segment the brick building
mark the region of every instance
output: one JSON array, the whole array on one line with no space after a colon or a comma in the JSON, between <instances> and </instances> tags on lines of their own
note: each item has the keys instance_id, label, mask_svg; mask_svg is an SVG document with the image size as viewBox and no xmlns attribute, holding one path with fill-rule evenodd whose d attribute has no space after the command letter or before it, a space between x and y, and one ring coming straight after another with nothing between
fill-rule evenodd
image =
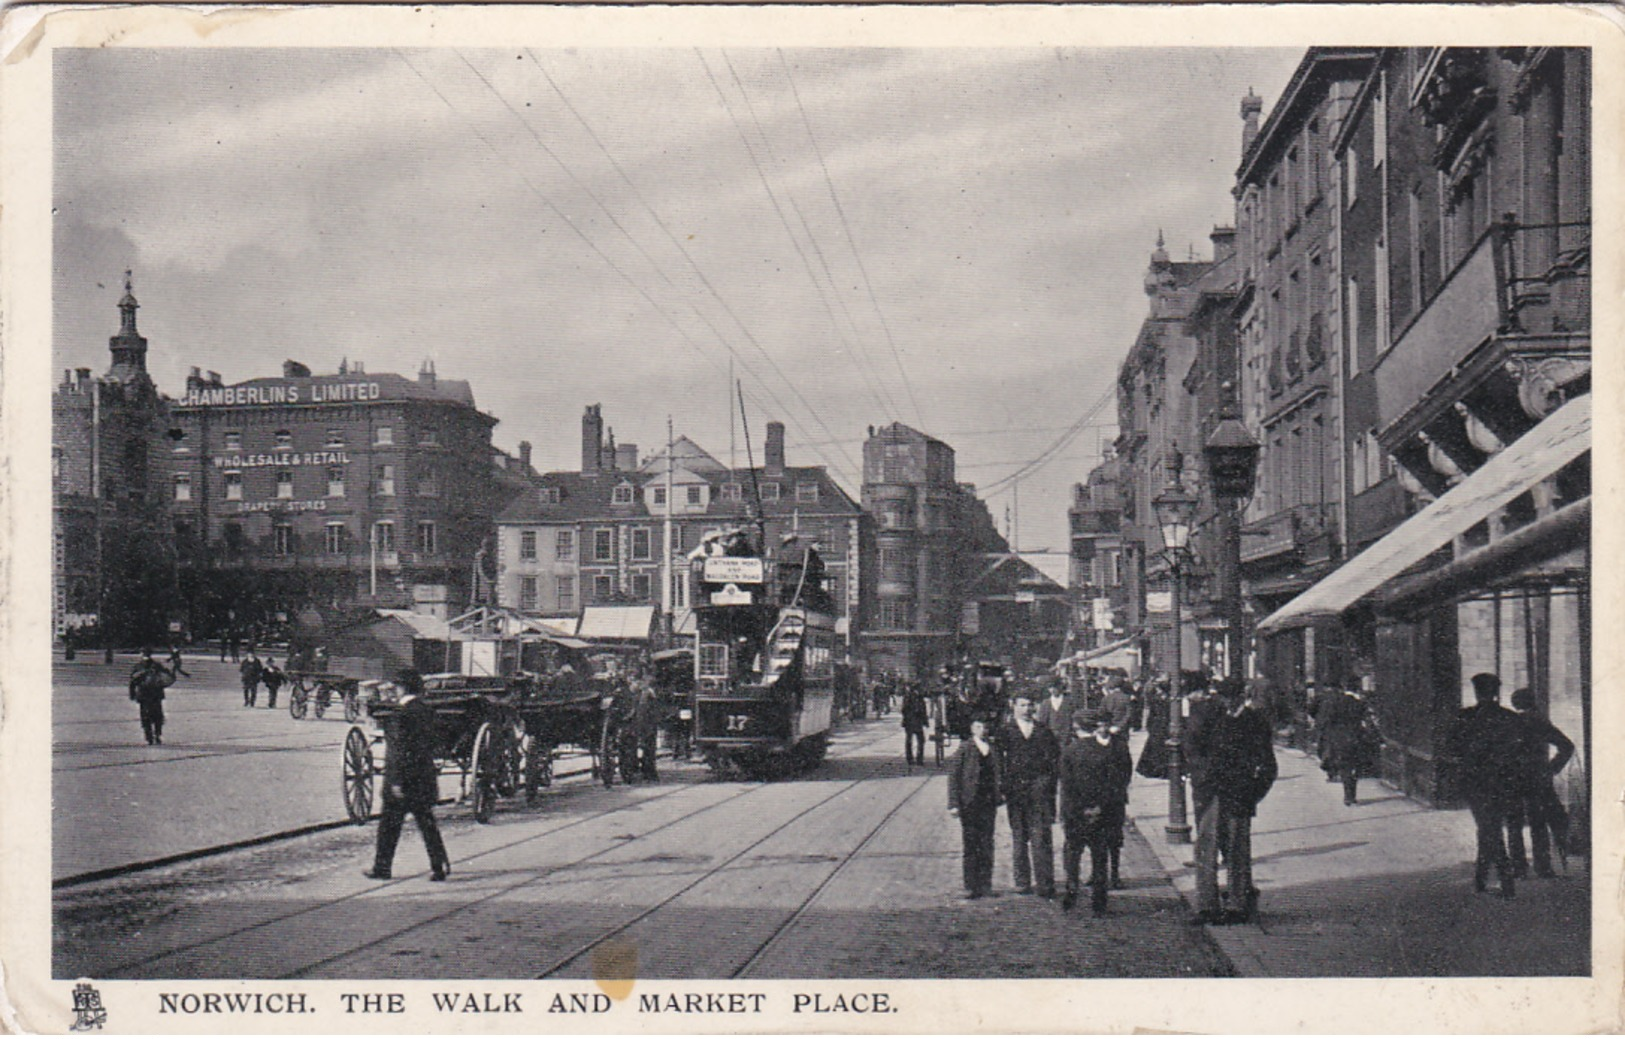
<instances>
[{"instance_id":1,"label":"brick building","mask_svg":"<svg viewBox=\"0 0 1625 1039\"><path fill-rule=\"evenodd\" d=\"M52 398L53 534L53 630L60 635L73 630L90 636L93 627L117 645L166 640L177 609L176 578L165 494L163 459L153 457L170 423L167 403L158 393L146 369L147 340L137 331L136 302L127 270L119 333L110 338L111 364L106 374L96 378L87 367L67 372Z\"/></svg>"},{"instance_id":2,"label":"brick building","mask_svg":"<svg viewBox=\"0 0 1625 1039\"><path fill-rule=\"evenodd\" d=\"M677 625L690 606L687 557L708 533L753 524L753 502L759 492L769 549L793 532L817 545L825 561L842 633L851 633L861 612L867 535L860 509L821 466L791 466L786 463L783 424L768 422L762 467L731 470L686 437L675 437L671 447L640 460L636 444L616 444L597 404L586 407L583 422L581 469L540 474L535 489L513 501L497 518L497 601L502 605L545 616L578 617L585 607L636 604L672 609ZM667 516L672 520L669 556L665 540ZM662 573L670 574L671 592L665 593Z\"/></svg>"},{"instance_id":3,"label":"brick building","mask_svg":"<svg viewBox=\"0 0 1625 1039\"><path fill-rule=\"evenodd\" d=\"M491 431L497 420L478 410L467 381L439 379L430 363L413 380L396 374L372 374L347 363L335 374L314 375L304 366L289 360L280 375L227 385L194 369L183 396L174 402L164 469L184 589L199 633L271 623L311 604L407 607L444 617L461 611L474 599L482 554L504 491L495 471Z\"/></svg>"}]
</instances>

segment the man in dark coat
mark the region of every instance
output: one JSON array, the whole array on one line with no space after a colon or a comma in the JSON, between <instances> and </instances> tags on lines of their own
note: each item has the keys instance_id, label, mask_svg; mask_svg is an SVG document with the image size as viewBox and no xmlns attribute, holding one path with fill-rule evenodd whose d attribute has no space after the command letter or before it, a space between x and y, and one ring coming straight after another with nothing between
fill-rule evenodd
<instances>
[{"instance_id":1,"label":"man in dark coat","mask_svg":"<svg viewBox=\"0 0 1625 1039\"><path fill-rule=\"evenodd\" d=\"M1075 737L1061 752L1059 771L1060 816L1064 838L1062 857L1065 881L1062 909L1071 909L1077 898L1082 850L1088 848L1091 858L1091 907L1096 916L1106 912L1107 893L1114 880L1107 870L1115 836L1122 834L1131 768L1126 746L1111 732L1109 711L1099 710L1090 715L1074 714Z\"/></svg>"},{"instance_id":2,"label":"man in dark coat","mask_svg":"<svg viewBox=\"0 0 1625 1039\"><path fill-rule=\"evenodd\" d=\"M924 764L925 732L929 717L929 710L925 694L917 683L910 683L905 693L901 710L901 725L905 733L905 760L908 765Z\"/></svg>"},{"instance_id":3,"label":"man in dark coat","mask_svg":"<svg viewBox=\"0 0 1625 1039\"><path fill-rule=\"evenodd\" d=\"M1344 805L1351 806L1357 804L1358 780L1365 765L1366 731L1369 720L1369 709L1357 687L1351 682L1347 688L1328 697L1321 711L1321 724L1324 753L1323 767L1329 775L1341 779L1344 791Z\"/></svg>"},{"instance_id":4,"label":"man in dark coat","mask_svg":"<svg viewBox=\"0 0 1625 1039\"><path fill-rule=\"evenodd\" d=\"M258 688L262 675L262 666L252 649L246 658L241 661L240 668L240 676L242 687L244 707L252 707L256 705Z\"/></svg>"},{"instance_id":5,"label":"man in dark coat","mask_svg":"<svg viewBox=\"0 0 1625 1039\"><path fill-rule=\"evenodd\" d=\"M1544 878L1554 877L1550 850L1555 845L1562 854L1567 842L1567 815L1554 789L1553 778L1565 768L1575 752L1573 742L1539 711L1535 696L1529 689L1521 688L1512 693L1511 703L1524 725L1522 814L1510 829L1511 845L1509 853L1515 877L1526 876L1528 866L1522 834L1522 822L1527 820L1532 840L1535 875Z\"/></svg>"},{"instance_id":6,"label":"man in dark coat","mask_svg":"<svg viewBox=\"0 0 1625 1039\"><path fill-rule=\"evenodd\" d=\"M1052 831L1056 816L1057 770L1060 746L1055 734L1036 722L1033 695L1025 690L1015 693L1012 720L1003 726L998 741L1005 789L1006 811L1013 842L1013 878L1017 892L1031 893L1035 886L1041 898L1055 897L1053 839Z\"/></svg>"},{"instance_id":7,"label":"man in dark coat","mask_svg":"<svg viewBox=\"0 0 1625 1039\"><path fill-rule=\"evenodd\" d=\"M150 649L143 649L141 657L132 671L129 686L130 699L138 703L140 722L148 745L161 745L164 722L163 702L166 695L165 690L173 681L173 675L153 658Z\"/></svg>"},{"instance_id":8,"label":"man in dark coat","mask_svg":"<svg viewBox=\"0 0 1625 1039\"><path fill-rule=\"evenodd\" d=\"M970 737L961 746L956 756L948 786L949 812L960 820L963 842L963 879L967 898L975 899L991 894L997 809L1003 798L999 756L988 738L988 721L978 715L970 721Z\"/></svg>"},{"instance_id":9,"label":"man in dark coat","mask_svg":"<svg viewBox=\"0 0 1625 1039\"><path fill-rule=\"evenodd\" d=\"M393 859L406 813L412 813L423 839L431 865L431 880L444 881L450 872L449 859L432 810L438 799L437 771L434 758L435 713L432 706L422 699L423 683L417 671L405 670L395 679L402 695L386 726L387 744L383 798L373 867L363 874L372 879L390 879Z\"/></svg>"},{"instance_id":10,"label":"man in dark coat","mask_svg":"<svg viewBox=\"0 0 1625 1039\"><path fill-rule=\"evenodd\" d=\"M1460 710L1446 738L1447 753L1456 766L1460 793L1471 811L1478 834L1474 881L1476 891L1486 891L1489 871L1493 868L1499 877L1501 897L1509 899L1515 896L1514 876L1506 844L1506 825L1523 793L1525 723L1513 712L1499 705L1500 679L1492 673L1480 673L1471 677L1476 703Z\"/></svg>"},{"instance_id":11,"label":"man in dark coat","mask_svg":"<svg viewBox=\"0 0 1625 1039\"><path fill-rule=\"evenodd\" d=\"M1125 680L1118 676L1114 676L1109 680L1107 690L1102 700L1101 709L1110 713L1112 726L1115 731L1126 734L1129 730L1133 709L1133 701L1127 689Z\"/></svg>"},{"instance_id":12,"label":"man in dark coat","mask_svg":"<svg viewBox=\"0 0 1625 1039\"><path fill-rule=\"evenodd\" d=\"M1198 911L1191 922L1203 924L1247 922L1255 916L1258 893L1252 882L1251 823L1258 805L1274 783L1278 773L1269 721L1260 708L1247 699L1239 682L1226 681L1219 687L1219 695L1193 709L1184 745L1197 823L1197 873ZM1218 883L1218 859L1222 847L1228 874L1228 912L1222 907Z\"/></svg>"}]
</instances>

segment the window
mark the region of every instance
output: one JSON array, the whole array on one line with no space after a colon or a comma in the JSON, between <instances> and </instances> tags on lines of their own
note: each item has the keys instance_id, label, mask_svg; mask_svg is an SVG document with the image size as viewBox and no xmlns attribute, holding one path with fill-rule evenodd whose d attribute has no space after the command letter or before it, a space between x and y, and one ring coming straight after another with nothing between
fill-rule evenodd
<instances>
[{"instance_id":1,"label":"window","mask_svg":"<svg viewBox=\"0 0 1625 1039\"><path fill-rule=\"evenodd\" d=\"M1386 72L1380 72L1378 76L1378 87L1372 102L1373 146L1372 165L1375 170L1382 166L1388 149L1388 119L1386 81Z\"/></svg>"},{"instance_id":2,"label":"window","mask_svg":"<svg viewBox=\"0 0 1625 1039\"><path fill-rule=\"evenodd\" d=\"M535 560L537 556L537 532L530 530L521 531L519 554L521 560Z\"/></svg>"},{"instance_id":3,"label":"window","mask_svg":"<svg viewBox=\"0 0 1625 1039\"><path fill-rule=\"evenodd\" d=\"M395 496L395 466L391 464L378 465L376 480L377 488L376 493L381 496Z\"/></svg>"},{"instance_id":4,"label":"window","mask_svg":"<svg viewBox=\"0 0 1625 1039\"><path fill-rule=\"evenodd\" d=\"M655 506L665 506L667 499L666 488L663 486L657 486L652 489L652 501Z\"/></svg>"},{"instance_id":5,"label":"window","mask_svg":"<svg viewBox=\"0 0 1625 1039\"><path fill-rule=\"evenodd\" d=\"M1345 353L1349 374L1357 374L1362 370L1360 342L1360 313L1361 301L1360 284L1357 278L1352 276L1348 279L1347 294L1347 325L1348 329Z\"/></svg>"},{"instance_id":6,"label":"window","mask_svg":"<svg viewBox=\"0 0 1625 1039\"><path fill-rule=\"evenodd\" d=\"M236 470L229 470L224 473L225 497L229 501L243 501L243 478L241 472Z\"/></svg>"},{"instance_id":7,"label":"window","mask_svg":"<svg viewBox=\"0 0 1625 1039\"><path fill-rule=\"evenodd\" d=\"M728 646L724 643L702 643L699 648L698 663L698 673L700 678L725 679L728 675Z\"/></svg>"},{"instance_id":8,"label":"window","mask_svg":"<svg viewBox=\"0 0 1625 1039\"><path fill-rule=\"evenodd\" d=\"M688 572L680 567L673 567L670 574L672 587L672 604L675 609L684 609L688 607Z\"/></svg>"},{"instance_id":9,"label":"window","mask_svg":"<svg viewBox=\"0 0 1625 1039\"><path fill-rule=\"evenodd\" d=\"M417 550L419 554L430 556L437 554L437 529L435 521L425 520L420 520L417 526Z\"/></svg>"},{"instance_id":10,"label":"window","mask_svg":"<svg viewBox=\"0 0 1625 1039\"><path fill-rule=\"evenodd\" d=\"M276 556L283 557L291 555L293 551L293 529L290 523L279 523L273 526L273 551Z\"/></svg>"},{"instance_id":11,"label":"window","mask_svg":"<svg viewBox=\"0 0 1625 1039\"><path fill-rule=\"evenodd\" d=\"M613 576L606 574L599 574L594 576L594 599L598 602L605 602L613 598Z\"/></svg>"},{"instance_id":12,"label":"window","mask_svg":"<svg viewBox=\"0 0 1625 1039\"><path fill-rule=\"evenodd\" d=\"M622 483L614 488L612 494L612 503L616 505L627 505L632 503L633 499L633 489L631 485L626 483Z\"/></svg>"},{"instance_id":13,"label":"window","mask_svg":"<svg viewBox=\"0 0 1625 1039\"><path fill-rule=\"evenodd\" d=\"M274 443L276 448L280 450L290 449L293 445L293 439L291 431L283 429L275 431L274 438Z\"/></svg>"},{"instance_id":14,"label":"window","mask_svg":"<svg viewBox=\"0 0 1625 1039\"><path fill-rule=\"evenodd\" d=\"M375 523L373 528L374 534L374 543L377 550L380 554L389 554L395 552L395 537L394 522L390 520L380 520Z\"/></svg>"},{"instance_id":15,"label":"window","mask_svg":"<svg viewBox=\"0 0 1625 1039\"><path fill-rule=\"evenodd\" d=\"M438 430L431 428L426 428L420 431L418 443L423 446L437 446L439 442L438 437Z\"/></svg>"},{"instance_id":16,"label":"window","mask_svg":"<svg viewBox=\"0 0 1625 1039\"><path fill-rule=\"evenodd\" d=\"M573 530L558 530L555 537L555 558L559 561L571 561L574 557L574 541Z\"/></svg>"},{"instance_id":17,"label":"window","mask_svg":"<svg viewBox=\"0 0 1625 1039\"><path fill-rule=\"evenodd\" d=\"M326 430L325 445L328 449L336 449L343 448L345 444L344 434L342 429L330 428Z\"/></svg>"},{"instance_id":18,"label":"window","mask_svg":"<svg viewBox=\"0 0 1625 1039\"><path fill-rule=\"evenodd\" d=\"M174 478L174 500L178 502L184 502L192 500L192 486L190 474L177 474Z\"/></svg>"},{"instance_id":19,"label":"window","mask_svg":"<svg viewBox=\"0 0 1625 1039\"><path fill-rule=\"evenodd\" d=\"M551 486L542 488L539 493L540 501L544 504L557 504L561 502L562 498L562 493L560 488Z\"/></svg>"},{"instance_id":20,"label":"window","mask_svg":"<svg viewBox=\"0 0 1625 1039\"><path fill-rule=\"evenodd\" d=\"M293 474L292 470L283 469L276 472L276 489L275 494L278 499L292 499L294 495Z\"/></svg>"},{"instance_id":21,"label":"window","mask_svg":"<svg viewBox=\"0 0 1625 1039\"><path fill-rule=\"evenodd\" d=\"M390 426L377 426L375 432L375 437L374 444L378 446L390 446L394 444L393 435L393 428Z\"/></svg>"},{"instance_id":22,"label":"window","mask_svg":"<svg viewBox=\"0 0 1625 1039\"><path fill-rule=\"evenodd\" d=\"M905 630L909 628L909 605L908 601L890 600L881 600L878 605L879 609L879 627L883 630Z\"/></svg>"},{"instance_id":23,"label":"window","mask_svg":"<svg viewBox=\"0 0 1625 1039\"><path fill-rule=\"evenodd\" d=\"M327 468L327 497L345 497L345 474L342 466L333 466Z\"/></svg>"},{"instance_id":24,"label":"window","mask_svg":"<svg viewBox=\"0 0 1625 1039\"><path fill-rule=\"evenodd\" d=\"M1347 207L1351 207L1358 201L1359 169L1359 156L1357 151L1351 148L1345 153L1344 174L1344 181Z\"/></svg>"},{"instance_id":25,"label":"window","mask_svg":"<svg viewBox=\"0 0 1625 1039\"><path fill-rule=\"evenodd\" d=\"M640 601L648 601L652 596L652 575L648 573L636 573L631 576L631 585L633 598Z\"/></svg>"},{"instance_id":26,"label":"window","mask_svg":"<svg viewBox=\"0 0 1625 1039\"><path fill-rule=\"evenodd\" d=\"M242 448L242 433L239 431L228 431L224 433L224 448L228 451L240 451Z\"/></svg>"},{"instance_id":27,"label":"window","mask_svg":"<svg viewBox=\"0 0 1625 1039\"><path fill-rule=\"evenodd\" d=\"M534 611L538 609L538 585L537 578L530 576L520 578L520 609L528 611Z\"/></svg>"},{"instance_id":28,"label":"window","mask_svg":"<svg viewBox=\"0 0 1625 1039\"><path fill-rule=\"evenodd\" d=\"M763 501L775 501L779 500L780 494L780 485L774 481L767 483L763 483L760 487L760 493Z\"/></svg>"},{"instance_id":29,"label":"window","mask_svg":"<svg viewBox=\"0 0 1625 1039\"><path fill-rule=\"evenodd\" d=\"M613 550L613 531L609 529L598 529L594 532L593 553L593 560L599 562L612 561L614 557Z\"/></svg>"},{"instance_id":30,"label":"window","mask_svg":"<svg viewBox=\"0 0 1625 1039\"><path fill-rule=\"evenodd\" d=\"M721 500L729 502L736 502L742 500L742 485L734 482L731 482L722 484L721 493Z\"/></svg>"},{"instance_id":31,"label":"window","mask_svg":"<svg viewBox=\"0 0 1625 1039\"><path fill-rule=\"evenodd\" d=\"M325 544L326 552L331 555L337 555L346 553L348 549L348 535L346 525L342 522L328 522L325 528Z\"/></svg>"},{"instance_id":32,"label":"window","mask_svg":"<svg viewBox=\"0 0 1625 1039\"><path fill-rule=\"evenodd\" d=\"M631 559L637 561L649 560L652 556L650 530L642 527L631 530Z\"/></svg>"},{"instance_id":33,"label":"window","mask_svg":"<svg viewBox=\"0 0 1625 1039\"><path fill-rule=\"evenodd\" d=\"M687 494L687 504L692 505L704 505L704 487L700 485L692 485L686 488Z\"/></svg>"},{"instance_id":34,"label":"window","mask_svg":"<svg viewBox=\"0 0 1625 1039\"><path fill-rule=\"evenodd\" d=\"M573 611L575 607L575 579L573 575L563 575L556 578L557 606L560 611Z\"/></svg>"},{"instance_id":35,"label":"window","mask_svg":"<svg viewBox=\"0 0 1625 1039\"><path fill-rule=\"evenodd\" d=\"M419 472L417 486L417 494L421 497L439 497L441 492L441 485L439 472L431 469Z\"/></svg>"},{"instance_id":36,"label":"window","mask_svg":"<svg viewBox=\"0 0 1625 1039\"><path fill-rule=\"evenodd\" d=\"M803 503L816 503L819 499L819 489L817 483L803 483L796 486L796 501Z\"/></svg>"},{"instance_id":37,"label":"window","mask_svg":"<svg viewBox=\"0 0 1625 1039\"><path fill-rule=\"evenodd\" d=\"M1375 304L1376 308L1375 326L1376 340L1376 354L1380 357L1388 349L1390 332L1388 252L1385 242L1379 240L1374 247Z\"/></svg>"}]
</instances>

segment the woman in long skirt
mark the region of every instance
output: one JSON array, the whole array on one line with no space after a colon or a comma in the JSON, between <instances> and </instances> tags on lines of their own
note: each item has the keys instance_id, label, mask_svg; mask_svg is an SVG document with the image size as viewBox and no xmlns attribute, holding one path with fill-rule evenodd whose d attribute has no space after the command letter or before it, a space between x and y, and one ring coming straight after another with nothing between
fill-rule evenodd
<instances>
[{"instance_id":1,"label":"woman in long skirt","mask_svg":"<svg viewBox=\"0 0 1625 1039\"><path fill-rule=\"evenodd\" d=\"M1168 760L1167 743L1170 722L1168 692L1167 684L1159 678L1145 689L1145 728L1147 739L1142 749L1136 770L1141 776L1154 779L1165 779Z\"/></svg>"}]
</instances>

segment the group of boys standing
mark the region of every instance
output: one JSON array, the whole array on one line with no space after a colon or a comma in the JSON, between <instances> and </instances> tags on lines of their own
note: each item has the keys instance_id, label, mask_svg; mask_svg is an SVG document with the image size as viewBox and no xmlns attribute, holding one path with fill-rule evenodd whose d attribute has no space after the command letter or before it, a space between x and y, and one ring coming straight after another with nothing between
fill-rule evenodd
<instances>
[{"instance_id":1,"label":"group of boys standing","mask_svg":"<svg viewBox=\"0 0 1625 1039\"><path fill-rule=\"evenodd\" d=\"M991 894L997 808L1003 803L1011 832L1015 890L1055 899L1053 827L1060 820L1064 840L1062 853L1065 887L1060 899L1063 909L1071 909L1078 898L1082 852L1087 848L1091 858L1091 907L1097 916L1105 913L1108 889L1121 886L1119 867L1132 765L1125 716L1119 725L1109 704L1082 712L1057 683L1041 701L1025 688L1014 693L1011 718L1001 724L983 714L972 719L970 737L958 750L949 784L949 809L960 821L963 839L963 876L967 899L977 899Z\"/></svg>"}]
</instances>

